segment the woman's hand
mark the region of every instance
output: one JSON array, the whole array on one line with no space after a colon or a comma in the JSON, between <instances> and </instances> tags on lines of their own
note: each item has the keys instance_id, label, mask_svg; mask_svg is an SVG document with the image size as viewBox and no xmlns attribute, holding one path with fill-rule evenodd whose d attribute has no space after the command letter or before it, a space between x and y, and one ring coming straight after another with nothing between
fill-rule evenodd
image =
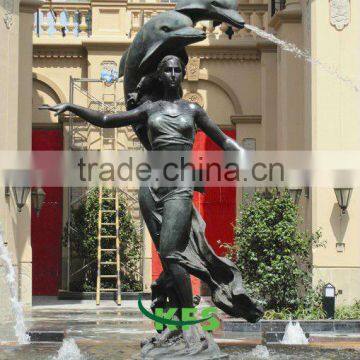
<instances>
[{"instance_id":1,"label":"woman's hand","mask_svg":"<svg viewBox=\"0 0 360 360\"><path fill-rule=\"evenodd\" d=\"M62 113L68 110L69 110L69 104L67 103L63 103L52 106L48 106L50 105L45 104L39 107L39 110L46 110L53 111L55 112L55 116L57 116Z\"/></svg>"}]
</instances>

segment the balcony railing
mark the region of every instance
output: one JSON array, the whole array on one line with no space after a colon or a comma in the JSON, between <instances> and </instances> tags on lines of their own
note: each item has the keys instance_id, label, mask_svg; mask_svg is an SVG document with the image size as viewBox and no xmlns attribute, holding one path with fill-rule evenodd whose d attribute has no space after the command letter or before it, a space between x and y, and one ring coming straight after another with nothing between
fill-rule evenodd
<instances>
[{"instance_id":1,"label":"balcony railing","mask_svg":"<svg viewBox=\"0 0 360 360\"><path fill-rule=\"evenodd\" d=\"M86 1L78 0L73 2L61 1L47 1L35 15L34 22L34 31L38 36L65 37L83 37L91 35L92 22L91 11L91 1ZM130 38L134 37L144 23L154 16L160 13L171 9L175 7L174 1L162 0L153 0L149 2L137 0L129 0L126 7L128 12L122 16L130 16L130 29L126 33ZM268 8L269 0L239 0L239 11L247 24L253 25L265 30L268 30L269 13ZM224 33L229 29L225 23L215 29L211 21L201 21L195 26L204 30L209 36L228 36ZM244 29L241 30L233 29L235 38L249 38L257 36ZM272 2L276 3L286 3L282 0Z\"/></svg>"},{"instance_id":2,"label":"balcony railing","mask_svg":"<svg viewBox=\"0 0 360 360\"><path fill-rule=\"evenodd\" d=\"M170 9L174 7L174 4L167 4L163 2L159 3L145 3L133 2L129 8L131 15L131 21L130 36L133 37L138 32L142 25L152 17L162 12ZM256 3L252 0L241 0L239 4L239 11L247 24L256 26L264 30L268 29L268 0L256 0ZM228 28L228 27L225 23L215 29L211 21L201 21L196 24L196 28L203 29L209 35L219 36L224 35ZM234 37L254 37L256 35L245 29L240 30L236 29L233 29L234 33Z\"/></svg>"},{"instance_id":3,"label":"balcony railing","mask_svg":"<svg viewBox=\"0 0 360 360\"><path fill-rule=\"evenodd\" d=\"M41 8L34 16L34 32L39 36L49 36L60 37L71 36L78 37L89 36L91 32L91 8L89 2L83 2L79 1L75 3L70 3L65 1L63 2L57 2L53 3L49 2L45 3Z\"/></svg>"}]
</instances>

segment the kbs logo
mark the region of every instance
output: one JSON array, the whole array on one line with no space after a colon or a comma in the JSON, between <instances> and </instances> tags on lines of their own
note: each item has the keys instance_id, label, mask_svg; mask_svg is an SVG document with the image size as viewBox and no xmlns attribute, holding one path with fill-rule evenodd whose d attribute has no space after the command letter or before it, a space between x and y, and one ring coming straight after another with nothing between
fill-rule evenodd
<instances>
[{"instance_id":1,"label":"kbs logo","mask_svg":"<svg viewBox=\"0 0 360 360\"><path fill-rule=\"evenodd\" d=\"M181 309L181 320L172 319L178 310L177 308L170 308L165 312L163 308L156 308L154 314L146 309L143 305L141 301L141 295L138 298L138 306L141 312L147 317L155 321L155 330L163 330L165 324L170 330L175 330L180 327L184 330L188 330L191 325L193 325L201 323L203 330L207 331L211 331L217 329L220 325L220 321L216 317L212 316L217 313L217 307L207 307L202 309L201 313L201 317L199 320L196 316L197 312L197 308L185 308Z\"/></svg>"}]
</instances>

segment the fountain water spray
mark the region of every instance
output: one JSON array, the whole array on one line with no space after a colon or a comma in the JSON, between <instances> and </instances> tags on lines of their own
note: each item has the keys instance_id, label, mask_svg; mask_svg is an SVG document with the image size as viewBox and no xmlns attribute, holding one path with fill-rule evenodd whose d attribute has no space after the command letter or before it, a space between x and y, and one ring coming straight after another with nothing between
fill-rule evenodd
<instances>
[{"instance_id":1,"label":"fountain water spray","mask_svg":"<svg viewBox=\"0 0 360 360\"><path fill-rule=\"evenodd\" d=\"M15 323L14 327L16 336L19 344L25 344L29 343L30 339L26 332L26 330L22 305L18 299L18 287L14 268L13 268L10 254L3 240L3 234L0 228L0 260L3 262L6 275L5 279L8 285L10 292L11 300L11 306L15 319Z\"/></svg>"},{"instance_id":2,"label":"fountain water spray","mask_svg":"<svg viewBox=\"0 0 360 360\"><path fill-rule=\"evenodd\" d=\"M252 350L251 355L251 356L256 358L257 359L268 359L270 358L270 354L269 351L266 346L260 345L258 345Z\"/></svg>"},{"instance_id":3,"label":"fountain water spray","mask_svg":"<svg viewBox=\"0 0 360 360\"><path fill-rule=\"evenodd\" d=\"M86 358L81 353L74 339L70 338L68 339L64 339L64 340L61 347L58 352L57 356L52 357L51 360L85 360Z\"/></svg>"},{"instance_id":4,"label":"fountain water spray","mask_svg":"<svg viewBox=\"0 0 360 360\"><path fill-rule=\"evenodd\" d=\"M290 320L286 327L283 339L280 343L287 345L306 345L308 344L308 340L305 335L298 321L294 323Z\"/></svg>"},{"instance_id":5,"label":"fountain water spray","mask_svg":"<svg viewBox=\"0 0 360 360\"><path fill-rule=\"evenodd\" d=\"M297 57L302 58L306 61L314 65L316 65L329 74L333 76L338 80L341 81L349 86L357 92L360 92L360 85L356 83L352 79L347 76L342 74L338 69L327 64L317 59L312 58L309 51L298 48L295 44L282 40L281 40L272 34L258 28L258 27L246 24L245 23L245 28L257 34L257 35L274 43L281 47L283 50L289 52L293 54Z\"/></svg>"}]
</instances>

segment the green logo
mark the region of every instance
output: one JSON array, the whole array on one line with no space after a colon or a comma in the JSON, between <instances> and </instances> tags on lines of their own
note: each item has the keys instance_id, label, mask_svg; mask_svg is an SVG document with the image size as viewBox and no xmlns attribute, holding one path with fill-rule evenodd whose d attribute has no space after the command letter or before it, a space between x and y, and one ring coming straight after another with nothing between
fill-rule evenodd
<instances>
[{"instance_id":1,"label":"green logo","mask_svg":"<svg viewBox=\"0 0 360 360\"><path fill-rule=\"evenodd\" d=\"M209 331L214 330L220 326L220 322L217 318L212 316L217 312L217 307L207 307L202 309L201 314L201 319L196 319L197 308L181 308L181 320L174 320L173 318L178 310L177 308L170 308L165 312L163 308L155 308L155 313L150 312L143 306L141 297L139 294L138 301L138 306L141 312L147 317L155 321L155 330L163 330L165 324L170 330L175 330L180 327L185 330L189 329L190 325L202 323L203 330Z\"/></svg>"}]
</instances>

